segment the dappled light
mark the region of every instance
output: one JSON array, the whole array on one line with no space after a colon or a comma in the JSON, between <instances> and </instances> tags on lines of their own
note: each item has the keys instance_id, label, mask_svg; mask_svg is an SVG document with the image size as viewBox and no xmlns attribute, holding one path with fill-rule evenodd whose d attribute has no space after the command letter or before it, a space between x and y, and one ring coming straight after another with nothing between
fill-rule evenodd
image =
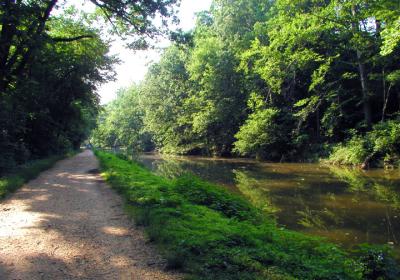
<instances>
[{"instance_id":1,"label":"dappled light","mask_svg":"<svg viewBox=\"0 0 400 280\"><path fill-rule=\"evenodd\" d=\"M0 279L119 279L133 277L140 279L177 279L176 275L163 271L165 263L155 252L151 245L147 244L143 233L137 230L121 209L122 202L120 198L102 182L99 175L87 174L87 170L97 166L97 161L89 150L77 156L58 163L56 167L44 173L1 204L0 211Z\"/></svg>"},{"instance_id":2,"label":"dappled light","mask_svg":"<svg viewBox=\"0 0 400 280\"><path fill-rule=\"evenodd\" d=\"M107 234L118 236L124 236L129 235L129 230L125 227L117 227L107 226L102 228L102 232L106 233Z\"/></svg>"}]
</instances>

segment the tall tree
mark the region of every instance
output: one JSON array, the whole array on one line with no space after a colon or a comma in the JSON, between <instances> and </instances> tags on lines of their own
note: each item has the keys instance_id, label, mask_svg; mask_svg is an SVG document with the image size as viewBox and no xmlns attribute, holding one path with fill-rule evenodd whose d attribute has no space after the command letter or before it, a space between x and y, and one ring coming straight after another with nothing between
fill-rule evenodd
<instances>
[{"instance_id":1,"label":"tall tree","mask_svg":"<svg viewBox=\"0 0 400 280\"><path fill-rule=\"evenodd\" d=\"M0 21L2 28L0 35L1 46L0 51L0 92L4 92L11 83L23 75L32 63L36 51L39 47L44 36L48 35L45 31L46 24L49 20L52 12L58 3L58 0L43 0L26 2L13 0L6 0L0 7ZM128 1L115 0L109 1L87 0L95 5L112 25L115 32L122 35L135 35L139 37L130 44L135 47L142 47L148 45L146 37L151 37L160 32L160 28L156 27L151 19L157 15L161 17L163 24L167 23L166 19L172 15L173 11L172 6L178 1L174 0ZM80 36L73 38L54 38L55 41L70 41L74 39L79 39L86 36L86 34L80 34Z\"/></svg>"},{"instance_id":2,"label":"tall tree","mask_svg":"<svg viewBox=\"0 0 400 280\"><path fill-rule=\"evenodd\" d=\"M95 17L64 10L63 16L54 16L53 11L57 8L64 8L70 1L45 0L31 1L8 0L0 2L0 121L0 169L22 162L31 157L43 156L49 153L60 152L71 147L77 147L87 135L96 115L99 101L95 91L99 84L112 78L111 65L116 62L115 58L107 56L108 44L100 39L101 30L93 27L99 25L94 23ZM97 15L102 15L105 20L112 25L113 31L126 38L132 35L134 39L129 42L132 47L142 47L148 44L148 40L164 31L163 26L156 26L152 18L161 17L164 27L173 15L175 0L126 1L116 0L111 1L87 0L97 7Z\"/></svg>"},{"instance_id":3,"label":"tall tree","mask_svg":"<svg viewBox=\"0 0 400 280\"><path fill-rule=\"evenodd\" d=\"M186 117L188 113L185 109L185 103L192 88L193 84L189 80L189 75L186 68L185 62L188 56L188 49L182 46L174 45L167 49L162 56L160 62L151 66L145 80L141 86L141 103L145 112L144 121L146 130L151 133L158 148L164 152L175 153L186 153L196 148L197 139L193 134L191 124L187 122Z\"/></svg>"}]
</instances>

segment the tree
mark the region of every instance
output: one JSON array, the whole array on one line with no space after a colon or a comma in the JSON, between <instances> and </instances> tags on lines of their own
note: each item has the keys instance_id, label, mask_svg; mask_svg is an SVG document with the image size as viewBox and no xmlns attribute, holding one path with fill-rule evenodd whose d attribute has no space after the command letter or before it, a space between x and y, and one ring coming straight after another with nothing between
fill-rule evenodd
<instances>
[{"instance_id":1,"label":"tree","mask_svg":"<svg viewBox=\"0 0 400 280\"><path fill-rule=\"evenodd\" d=\"M334 137L336 141L343 139L342 129L363 125L367 130L377 119L377 104L383 105L377 92L382 91L387 101L389 86L387 73L396 66L390 60L379 58L380 34L384 23L393 21L389 12L391 0L382 5L377 5L372 1L322 1L310 3L306 1L289 1L283 0L276 2L266 22L254 25L258 33L250 49L243 53L241 67L248 73L255 72L266 82L269 92L265 95L266 103L279 107L284 106L298 118L298 130L310 134L306 129L313 128L313 139L318 142L327 137ZM359 110L353 111L362 104L362 119ZM373 79L379 79L381 83L375 83Z\"/></svg>"},{"instance_id":2,"label":"tree","mask_svg":"<svg viewBox=\"0 0 400 280\"><path fill-rule=\"evenodd\" d=\"M195 133L204 139L204 147L208 153L215 154L228 154L234 140L233 135L238 128L244 116L246 105L246 93L242 91L241 78L235 70L236 62L234 55L229 48L225 46L223 41L210 32L204 31L195 40L195 48L192 53L188 65L188 70L192 81L196 82L197 86L188 99L187 105L192 111L190 118Z\"/></svg>"},{"instance_id":3,"label":"tree","mask_svg":"<svg viewBox=\"0 0 400 280\"><path fill-rule=\"evenodd\" d=\"M48 35L45 29L47 23L51 18L51 14L58 2L57 0L43 0L31 2L27 2L12 0L6 0L0 7L0 23L2 27L0 35L1 48L0 51L0 92L3 93L13 81L18 80L30 66L35 56L35 52L40 46L42 39ZM135 41L131 42L131 46L142 47L149 45L145 37L150 37L160 33L160 29L155 26L151 19L157 15L161 17L163 24L167 24L166 19L172 16L173 12L172 6L176 3L176 0L167 0L159 1L155 0L145 1L130 1L114 0L110 1L88 0L95 5L104 16L111 24L115 32L121 35L133 35L140 36ZM87 37L87 34L81 34L76 37L70 38L53 38L53 40L66 42Z\"/></svg>"},{"instance_id":4,"label":"tree","mask_svg":"<svg viewBox=\"0 0 400 280\"><path fill-rule=\"evenodd\" d=\"M129 154L133 155L140 151L152 150L153 146L149 135L144 131L143 118L144 113L140 105L139 90L135 85L127 89L123 89L119 91L117 99L106 106L99 117L97 126L92 135L91 142L98 147L119 149L121 147L126 148Z\"/></svg>"},{"instance_id":5,"label":"tree","mask_svg":"<svg viewBox=\"0 0 400 280\"><path fill-rule=\"evenodd\" d=\"M59 153L72 148L77 148L88 135L97 115L98 97L94 92L97 85L112 76L111 64L116 60L112 57L107 56L108 44L100 39L96 29L91 28L76 19L74 14L53 18L47 27L47 36L42 38L41 46L36 50L35 63L30 66L29 72L14 80L7 92L2 93L0 115L1 119L0 148L2 156L0 163L1 169L6 169L32 158L41 157L53 153ZM74 40L67 42L62 41L56 42L52 39L56 36L73 36L78 32L83 32L90 35L90 39Z\"/></svg>"},{"instance_id":6,"label":"tree","mask_svg":"<svg viewBox=\"0 0 400 280\"><path fill-rule=\"evenodd\" d=\"M73 147L78 147L94 123L99 101L95 91L99 84L114 77L110 66L117 61L114 57L107 56L108 44L100 39L101 30L96 28L100 15L111 24L113 31L126 39L134 35L134 39L127 43L132 47L142 47L148 45L148 41L164 31L168 18L172 17L175 0L126 1L116 0L110 1L90 0L98 9L94 15L80 14L72 9L64 9L62 16L54 16L53 11L58 8L64 8L68 1L46 0L33 1L5 0L0 5L0 155L0 169L21 163L30 158L45 156L50 153L57 153ZM163 26L156 26L152 20L156 16L161 18Z\"/></svg>"},{"instance_id":7,"label":"tree","mask_svg":"<svg viewBox=\"0 0 400 280\"><path fill-rule=\"evenodd\" d=\"M164 152L175 153L187 153L196 148L196 136L193 135L192 126L186 119L188 113L185 109L185 103L193 84L189 80L189 75L186 68L185 61L187 60L188 50L183 46L173 45L163 53L160 62L151 66L141 87L141 103L145 112L144 119L144 123L147 131L152 134L157 147Z\"/></svg>"},{"instance_id":8,"label":"tree","mask_svg":"<svg viewBox=\"0 0 400 280\"><path fill-rule=\"evenodd\" d=\"M283 160L285 155L290 149L291 140L290 137L291 132L288 124L288 120L285 120L285 117L279 109L273 108L269 108L265 109L260 109L251 114L239 131L235 136L238 139L235 143L234 151L235 151L242 155L253 156L259 159Z\"/></svg>"},{"instance_id":9,"label":"tree","mask_svg":"<svg viewBox=\"0 0 400 280\"><path fill-rule=\"evenodd\" d=\"M326 1L286 0L269 1L263 0L234 1L214 0L210 10L199 13L196 26L191 33L174 33L175 44L165 51L160 62L153 65L140 89L142 93L141 102L144 113L143 122L161 151L176 153L200 153L210 155L228 155L235 153L242 155L264 157L276 160L294 160L328 156L333 145L350 139L355 135L361 139L379 122L385 124L395 119L400 108L400 72L398 64L400 57L397 28L400 14L397 0L374 1L370 0L330 0Z\"/></svg>"}]
</instances>

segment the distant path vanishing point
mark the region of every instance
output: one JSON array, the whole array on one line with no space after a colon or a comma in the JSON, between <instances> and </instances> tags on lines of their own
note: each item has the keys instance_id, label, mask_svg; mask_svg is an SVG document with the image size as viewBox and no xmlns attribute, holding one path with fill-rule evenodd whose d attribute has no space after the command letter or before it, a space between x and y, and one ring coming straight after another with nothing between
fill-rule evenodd
<instances>
[{"instance_id":1,"label":"distant path vanishing point","mask_svg":"<svg viewBox=\"0 0 400 280\"><path fill-rule=\"evenodd\" d=\"M33 180L7 199L0 202L0 279L19 279L26 280L47 279L51 280L66 279L127 279L131 280L158 279L180 279L182 275L164 270L165 262L156 252L153 246L147 242L141 230L136 229L133 223L122 211L122 199L104 183L100 176L95 172L98 167L97 160L91 151L85 151L73 157L60 161L51 169L42 173L37 179Z\"/></svg>"}]
</instances>

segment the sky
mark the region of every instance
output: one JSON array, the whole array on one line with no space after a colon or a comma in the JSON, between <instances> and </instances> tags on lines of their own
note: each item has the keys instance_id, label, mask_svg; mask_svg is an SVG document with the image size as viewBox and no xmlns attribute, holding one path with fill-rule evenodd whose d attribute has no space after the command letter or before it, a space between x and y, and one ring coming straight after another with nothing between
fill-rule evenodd
<instances>
[{"instance_id":1,"label":"sky","mask_svg":"<svg viewBox=\"0 0 400 280\"><path fill-rule=\"evenodd\" d=\"M97 90L101 98L101 104L105 104L111 101L116 97L116 93L119 88L126 87L135 82L140 82L144 77L147 71L148 66L153 62L157 62L160 56L160 52L155 50L137 51L133 51L125 48L121 42L117 40L111 44L110 54L117 54L122 62L115 67L116 73L116 81L104 84ZM179 10L178 16L180 20L179 26L182 30L187 31L193 28L195 24L195 14L201 11L208 10L212 0L182 0ZM165 42L159 42L164 46L170 44Z\"/></svg>"}]
</instances>

